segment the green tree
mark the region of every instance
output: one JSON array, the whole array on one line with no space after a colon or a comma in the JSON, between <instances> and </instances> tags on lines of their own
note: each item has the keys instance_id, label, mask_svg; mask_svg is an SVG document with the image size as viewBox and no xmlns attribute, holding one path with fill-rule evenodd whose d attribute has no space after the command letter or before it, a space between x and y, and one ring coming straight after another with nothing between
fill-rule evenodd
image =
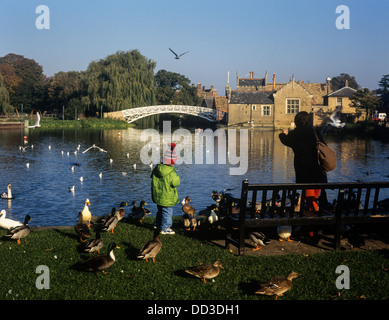
<instances>
[{"instance_id":1,"label":"green tree","mask_svg":"<svg viewBox=\"0 0 389 320\"><path fill-rule=\"evenodd\" d=\"M28 59L23 56L10 53L5 56L0 58L0 65L9 65L5 67L12 76L14 81L12 81L13 85L9 91L11 104L15 107L24 106L24 111L28 112L34 109L40 109L44 98L44 93L45 79L42 67L32 59ZM6 80L9 81L9 76Z\"/></svg>"},{"instance_id":2,"label":"green tree","mask_svg":"<svg viewBox=\"0 0 389 320\"><path fill-rule=\"evenodd\" d=\"M74 106L77 106L79 113L83 113L84 109L82 105L81 99L85 92L82 82L82 76L81 72L74 71L66 72L60 72L57 73L49 79L49 83L47 89L47 101L48 109L58 113L62 113L62 109L64 105L66 111L70 107L72 107L73 116L68 116L65 118L74 119Z\"/></svg>"},{"instance_id":3,"label":"green tree","mask_svg":"<svg viewBox=\"0 0 389 320\"><path fill-rule=\"evenodd\" d=\"M333 91L335 91L344 87L346 83L346 80L348 83L348 87L354 88L354 89L358 90L360 87L356 80L355 81L355 77L345 73L342 73L338 76L336 76L331 79L331 86Z\"/></svg>"},{"instance_id":4,"label":"green tree","mask_svg":"<svg viewBox=\"0 0 389 320\"><path fill-rule=\"evenodd\" d=\"M370 118L373 111L378 108L379 104L379 98L374 91L370 91L368 88L358 89L357 91L354 95L350 97L351 103L350 107L355 107L357 110L365 112L366 116L366 120Z\"/></svg>"},{"instance_id":5,"label":"green tree","mask_svg":"<svg viewBox=\"0 0 389 320\"><path fill-rule=\"evenodd\" d=\"M383 75L378 84L379 85L379 89L376 90L377 96L378 94L384 106L388 107L389 105L389 74L387 75Z\"/></svg>"},{"instance_id":6,"label":"green tree","mask_svg":"<svg viewBox=\"0 0 389 320\"><path fill-rule=\"evenodd\" d=\"M84 74L86 93L89 99L88 105L86 107L89 114L93 115L100 110L100 106L104 106L104 111L118 111L130 108L145 106L154 104L155 100L154 69L156 65L153 61L148 59L143 56L136 50L124 52L120 51L96 62L91 62Z\"/></svg>"},{"instance_id":7,"label":"green tree","mask_svg":"<svg viewBox=\"0 0 389 320\"><path fill-rule=\"evenodd\" d=\"M11 108L10 102L9 93L5 85L5 82L0 72L0 108L3 113L7 113L12 111L12 106Z\"/></svg>"},{"instance_id":8,"label":"green tree","mask_svg":"<svg viewBox=\"0 0 389 320\"><path fill-rule=\"evenodd\" d=\"M190 86L190 80L186 77L180 74L171 72L164 70L159 70L155 76L155 84L157 88L156 93L156 97L158 104L167 104L200 105L201 103L201 98L197 96L197 88Z\"/></svg>"}]
</instances>

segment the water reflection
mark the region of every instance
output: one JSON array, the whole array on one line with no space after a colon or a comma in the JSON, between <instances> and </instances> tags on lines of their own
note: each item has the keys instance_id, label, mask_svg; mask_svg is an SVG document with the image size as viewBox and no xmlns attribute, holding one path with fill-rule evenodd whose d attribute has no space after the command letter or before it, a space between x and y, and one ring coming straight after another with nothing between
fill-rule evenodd
<instances>
[{"instance_id":1,"label":"water reflection","mask_svg":"<svg viewBox=\"0 0 389 320\"><path fill-rule=\"evenodd\" d=\"M11 183L15 199L10 201L1 200L0 209L6 209L8 217L22 221L27 213L33 217L32 225L74 225L77 220L77 213L82 210L86 198L91 199L90 211L95 215L108 214L113 206L118 207L121 201L131 202L145 200L150 210L155 213L157 207L152 203L150 194L151 170L150 165L142 163L140 153L147 142L141 140L142 130L134 129L121 130L71 129L51 130L40 128L25 132L17 130L0 130L0 161L1 165L0 192L6 191L7 183ZM226 163L220 163L219 142L215 137L214 158L213 163L206 163L207 147L204 143L203 164L196 163L194 152L192 164L184 163L176 165L176 169L181 179L181 184L178 189L180 198L191 195L192 205L200 210L213 203L210 195L212 191L233 188L233 194L239 196L241 183L245 178L252 182L265 183L279 182L281 183L294 182L293 151L279 143L278 132L261 131L249 129L247 139L247 171L242 175L230 175L230 169L238 166L229 161L228 153ZM338 157L338 166L328 177L330 182L363 181L387 181L389 174L388 162L389 152L388 144L372 140L361 140L356 138L348 141L327 141L330 147L336 150ZM241 136L238 130L235 143L237 157L241 154L240 143ZM23 135L28 137L25 151L18 146L24 144ZM196 130L191 130L192 137L191 142L194 149ZM182 215L180 204L175 207L175 215ZM94 144L108 152L102 152L96 147L82 153ZM228 145L230 136L226 130L225 135ZM74 186L74 192L69 191L70 186Z\"/></svg>"}]
</instances>

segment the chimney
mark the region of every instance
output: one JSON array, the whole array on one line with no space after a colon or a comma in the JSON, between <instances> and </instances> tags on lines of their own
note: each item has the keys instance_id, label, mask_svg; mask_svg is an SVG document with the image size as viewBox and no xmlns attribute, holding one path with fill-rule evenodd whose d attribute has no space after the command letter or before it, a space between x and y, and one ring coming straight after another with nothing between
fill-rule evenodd
<instances>
[{"instance_id":1,"label":"chimney","mask_svg":"<svg viewBox=\"0 0 389 320\"><path fill-rule=\"evenodd\" d=\"M254 78L254 73L252 70L250 73L250 79L253 80Z\"/></svg>"},{"instance_id":2,"label":"chimney","mask_svg":"<svg viewBox=\"0 0 389 320\"><path fill-rule=\"evenodd\" d=\"M273 91L275 91L276 77L274 72L273 75Z\"/></svg>"},{"instance_id":3,"label":"chimney","mask_svg":"<svg viewBox=\"0 0 389 320\"><path fill-rule=\"evenodd\" d=\"M201 83L198 83L197 86L197 90L201 90Z\"/></svg>"},{"instance_id":4,"label":"chimney","mask_svg":"<svg viewBox=\"0 0 389 320\"><path fill-rule=\"evenodd\" d=\"M348 87L348 80L346 78L345 83L345 87Z\"/></svg>"},{"instance_id":5,"label":"chimney","mask_svg":"<svg viewBox=\"0 0 389 320\"><path fill-rule=\"evenodd\" d=\"M330 86L331 78L329 77L327 77L326 82L327 95L328 95L330 90Z\"/></svg>"}]
</instances>

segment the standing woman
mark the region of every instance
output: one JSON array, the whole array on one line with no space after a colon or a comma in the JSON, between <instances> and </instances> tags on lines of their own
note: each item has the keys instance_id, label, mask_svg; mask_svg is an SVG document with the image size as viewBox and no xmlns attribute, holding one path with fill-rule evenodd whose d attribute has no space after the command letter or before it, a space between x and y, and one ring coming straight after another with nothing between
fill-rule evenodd
<instances>
[{"instance_id":1,"label":"standing woman","mask_svg":"<svg viewBox=\"0 0 389 320\"><path fill-rule=\"evenodd\" d=\"M283 129L283 132L278 135L281 143L293 149L294 154L294 166L296 178L296 183L327 183L327 175L321 168L319 164L316 146L316 138L311 123L309 114L304 111L296 113L295 120L294 119L296 128L289 132L288 129ZM319 210L318 200L320 192L320 189L306 189L306 199L309 210L315 212ZM318 132L317 134L320 141L324 142Z\"/></svg>"}]
</instances>

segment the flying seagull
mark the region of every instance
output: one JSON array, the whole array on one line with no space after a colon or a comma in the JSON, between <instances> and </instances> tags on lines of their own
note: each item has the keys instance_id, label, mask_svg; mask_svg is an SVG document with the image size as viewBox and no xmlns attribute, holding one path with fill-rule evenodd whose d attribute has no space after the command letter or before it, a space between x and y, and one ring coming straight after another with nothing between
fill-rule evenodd
<instances>
[{"instance_id":1,"label":"flying seagull","mask_svg":"<svg viewBox=\"0 0 389 320\"><path fill-rule=\"evenodd\" d=\"M330 118L332 122L328 123L331 125L337 128L342 128L346 125L345 124L344 122L341 122L340 118L341 114L341 110L338 108L331 114Z\"/></svg>"},{"instance_id":2,"label":"flying seagull","mask_svg":"<svg viewBox=\"0 0 389 320\"><path fill-rule=\"evenodd\" d=\"M39 112L36 112L36 116L35 125L31 126L28 126L28 128L34 128L42 126L40 124L40 118L41 120Z\"/></svg>"},{"instance_id":3,"label":"flying seagull","mask_svg":"<svg viewBox=\"0 0 389 320\"><path fill-rule=\"evenodd\" d=\"M330 115L329 120L323 127L321 131L321 135L324 136L325 133L332 127L338 128L343 128L345 125L345 123L340 121L341 115L341 111L339 108L335 108L337 109Z\"/></svg>"},{"instance_id":4,"label":"flying seagull","mask_svg":"<svg viewBox=\"0 0 389 320\"><path fill-rule=\"evenodd\" d=\"M175 55L175 59L180 59L181 56L189 52L189 51L183 53L179 55L174 52L171 48L168 49Z\"/></svg>"},{"instance_id":5,"label":"flying seagull","mask_svg":"<svg viewBox=\"0 0 389 320\"><path fill-rule=\"evenodd\" d=\"M102 152L107 152L107 151L99 147L94 144L92 146L82 152L82 153L86 153L88 151L93 148L97 148L98 149Z\"/></svg>"}]
</instances>

